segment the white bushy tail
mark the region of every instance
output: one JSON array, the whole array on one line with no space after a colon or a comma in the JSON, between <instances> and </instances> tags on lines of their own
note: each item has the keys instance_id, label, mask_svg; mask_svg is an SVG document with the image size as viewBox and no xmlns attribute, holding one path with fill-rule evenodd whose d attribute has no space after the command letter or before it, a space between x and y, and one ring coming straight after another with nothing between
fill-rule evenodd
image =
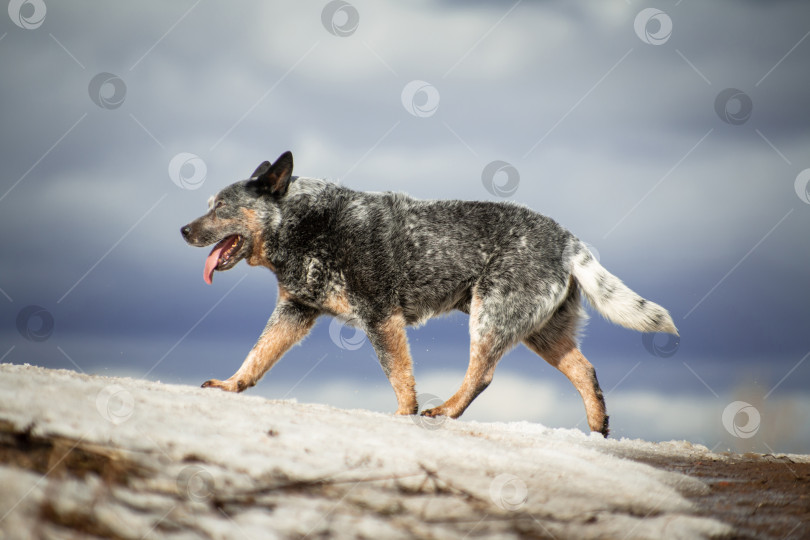
<instances>
[{"instance_id":1,"label":"white bushy tail","mask_svg":"<svg viewBox=\"0 0 810 540\"><path fill-rule=\"evenodd\" d=\"M571 255L572 273L590 304L609 321L631 329L643 332L662 332L678 335L678 331L666 309L655 303L641 297L625 285L620 279L609 272L601 265L581 241L573 239Z\"/></svg>"}]
</instances>

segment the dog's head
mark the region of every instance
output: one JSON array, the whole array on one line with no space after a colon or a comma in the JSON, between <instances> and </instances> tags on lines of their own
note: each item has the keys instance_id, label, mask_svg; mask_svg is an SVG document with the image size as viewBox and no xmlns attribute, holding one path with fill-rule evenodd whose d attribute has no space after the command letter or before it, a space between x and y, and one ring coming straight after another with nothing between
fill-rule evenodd
<instances>
[{"instance_id":1,"label":"dog's head","mask_svg":"<svg viewBox=\"0 0 810 540\"><path fill-rule=\"evenodd\" d=\"M216 244L206 259L204 270L204 280L211 285L214 271L223 271L234 267L240 260L254 256L261 258L264 241L263 234L276 222L280 220L279 203L286 193L292 177L293 161L292 153L287 151L272 164L266 160L255 170L250 179L232 184L209 199L209 209L207 213L181 228L182 237L191 245L201 247Z\"/></svg>"}]
</instances>

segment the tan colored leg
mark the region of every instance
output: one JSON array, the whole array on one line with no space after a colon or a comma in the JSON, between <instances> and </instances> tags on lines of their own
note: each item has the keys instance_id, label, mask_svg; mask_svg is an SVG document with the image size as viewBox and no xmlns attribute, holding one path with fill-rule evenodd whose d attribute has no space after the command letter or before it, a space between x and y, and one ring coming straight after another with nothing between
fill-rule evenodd
<instances>
[{"instance_id":1,"label":"tan colored leg","mask_svg":"<svg viewBox=\"0 0 810 540\"><path fill-rule=\"evenodd\" d=\"M375 348L381 365L395 392L398 404L396 415L414 415L418 410L412 364L407 338L405 319L401 313L395 313L374 328L367 329L369 338Z\"/></svg>"},{"instance_id":2,"label":"tan colored leg","mask_svg":"<svg viewBox=\"0 0 810 540\"><path fill-rule=\"evenodd\" d=\"M495 368L505 350L502 346L496 346L496 340L493 332L486 333L482 330L481 319L483 311L482 299L474 291L470 307L470 330L471 340L469 365L461 386L457 392L440 406L423 411L421 415L430 417L443 416L458 418L478 395L485 390L492 380Z\"/></svg>"},{"instance_id":3,"label":"tan colored leg","mask_svg":"<svg viewBox=\"0 0 810 540\"><path fill-rule=\"evenodd\" d=\"M452 418L458 418L478 395L486 389L493 379L494 371L501 354L493 354L491 342L487 340L477 340L470 344L470 360L467 372L461 386L457 392L440 406L423 411L421 415L430 417L443 416L448 416Z\"/></svg>"},{"instance_id":4,"label":"tan colored leg","mask_svg":"<svg viewBox=\"0 0 810 540\"><path fill-rule=\"evenodd\" d=\"M573 384L582 397L585 407L589 426L592 431L600 432L607 438L609 430L608 426L609 418L606 413L606 409L603 395L596 376L595 370L592 365L582 354L573 340L567 337L560 340L552 346L541 348L538 344L539 340L535 341L531 337L523 341L529 348L542 357L550 364L560 370Z\"/></svg>"},{"instance_id":5,"label":"tan colored leg","mask_svg":"<svg viewBox=\"0 0 810 540\"><path fill-rule=\"evenodd\" d=\"M306 336L316 320L316 313L308 308L301 308L293 304L283 302L278 305L261 336L237 372L228 379L224 381L214 379L206 381L201 387L212 387L233 392L241 392L255 384L282 357L284 353Z\"/></svg>"}]
</instances>

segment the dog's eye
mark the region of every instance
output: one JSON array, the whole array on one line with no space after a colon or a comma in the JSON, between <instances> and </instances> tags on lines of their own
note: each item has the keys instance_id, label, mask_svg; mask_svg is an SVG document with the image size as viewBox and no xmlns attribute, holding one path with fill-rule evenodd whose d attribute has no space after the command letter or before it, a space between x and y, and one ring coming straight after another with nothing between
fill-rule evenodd
<instances>
[{"instance_id":1,"label":"dog's eye","mask_svg":"<svg viewBox=\"0 0 810 540\"><path fill-rule=\"evenodd\" d=\"M215 203L215 208L220 208L225 205L224 201L220 200Z\"/></svg>"}]
</instances>

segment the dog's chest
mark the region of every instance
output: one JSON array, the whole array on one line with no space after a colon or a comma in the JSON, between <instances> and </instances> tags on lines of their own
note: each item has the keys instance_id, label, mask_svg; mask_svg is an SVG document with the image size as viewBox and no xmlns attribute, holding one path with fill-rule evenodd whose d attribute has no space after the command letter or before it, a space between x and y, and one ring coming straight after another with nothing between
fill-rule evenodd
<instances>
[{"instance_id":1,"label":"dog's chest","mask_svg":"<svg viewBox=\"0 0 810 540\"><path fill-rule=\"evenodd\" d=\"M346 317L353 315L354 309L346 289L345 280L341 273L329 267L320 259L316 257L306 257L286 269L282 286L302 302L318 308L332 315Z\"/></svg>"}]
</instances>

